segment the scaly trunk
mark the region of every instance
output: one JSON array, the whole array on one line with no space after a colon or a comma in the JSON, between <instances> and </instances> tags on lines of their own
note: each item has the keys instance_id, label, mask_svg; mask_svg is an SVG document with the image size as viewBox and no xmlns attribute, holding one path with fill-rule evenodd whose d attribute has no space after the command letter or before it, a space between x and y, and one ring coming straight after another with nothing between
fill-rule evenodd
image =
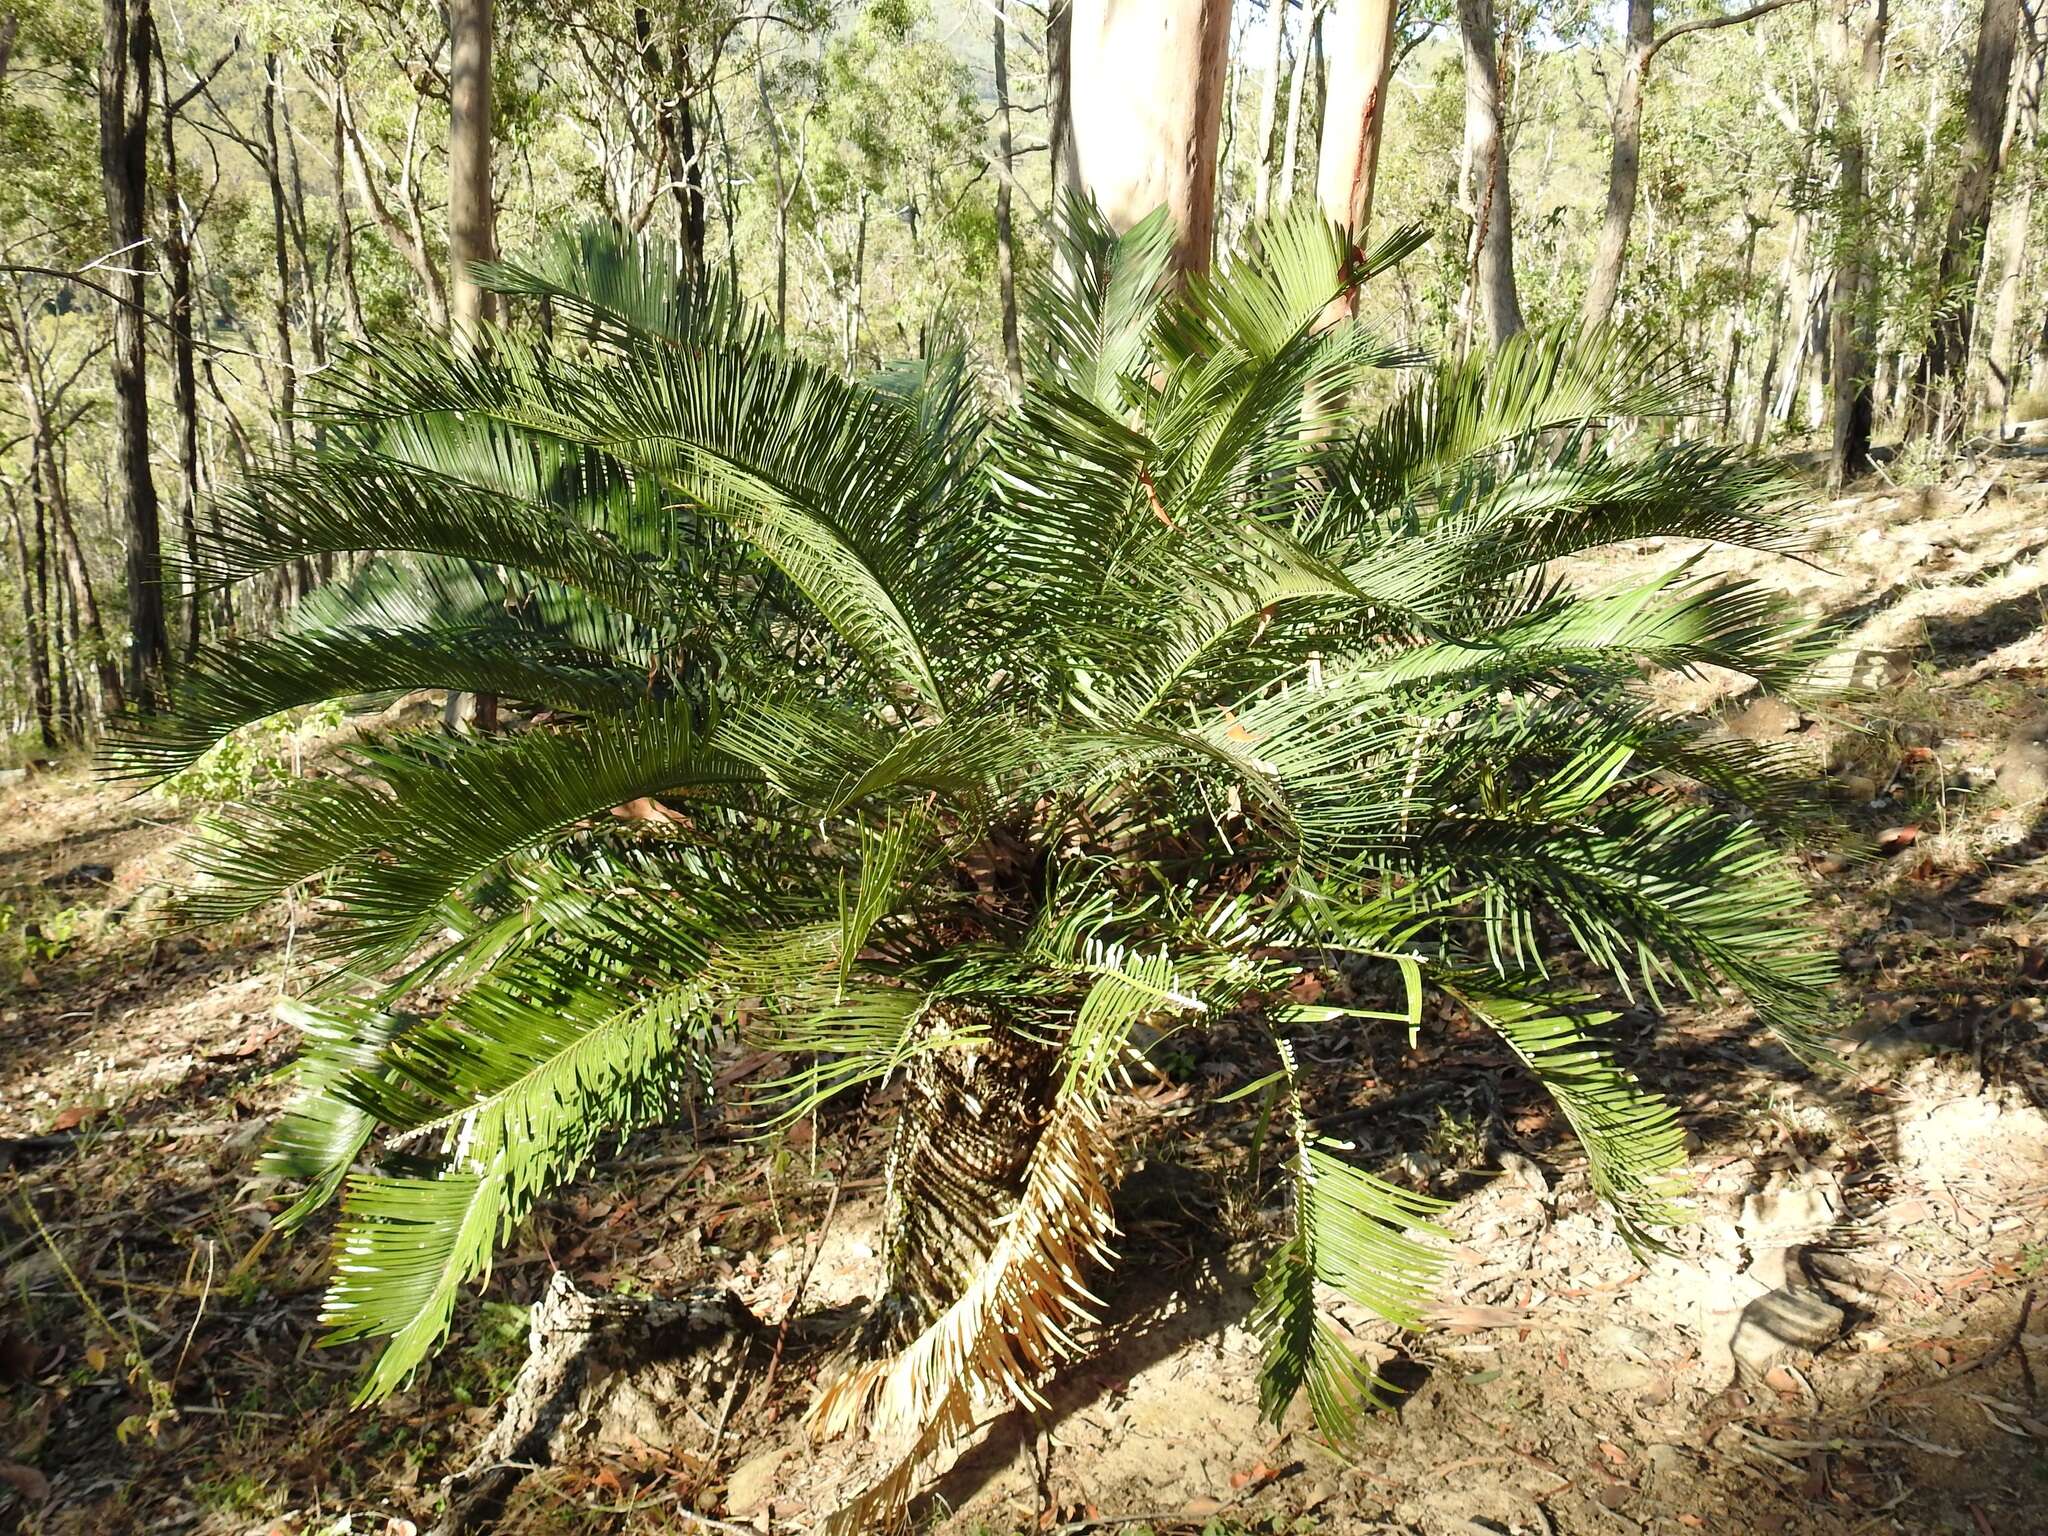
<instances>
[{"instance_id":1,"label":"scaly trunk","mask_svg":"<svg viewBox=\"0 0 2048 1536\"><path fill-rule=\"evenodd\" d=\"M1082 183L1117 230L1126 230L1162 207L1175 226L1174 268L1181 276L1206 270L1211 260L1216 198L1216 169L1230 24L1229 0L1075 0L1073 17L1072 108Z\"/></svg>"},{"instance_id":2,"label":"scaly trunk","mask_svg":"<svg viewBox=\"0 0 2048 1536\"><path fill-rule=\"evenodd\" d=\"M1470 255L1472 280L1489 339L1497 345L1525 328L1516 291L1513 257L1513 219L1508 148L1503 125L1495 14L1492 0L1458 0L1458 15L1464 55L1465 129L1473 227Z\"/></svg>"},{"instance_id":3,"label":"scaly trunk","mask_svg":"<svg viewBox=\"0 0 2048 1536\"><path fill-rule=\"evenodd\" d=\"M1059 1048L972 1014L960 1004L930 1009L927 1028L951 1033L982 1025L985 1038L922 1053L904 1073L904 1098L896 1121L888 1164L882 1241L883 1279L881 1294L859 1338L859 1349L870 1354L900 1348L929 1326L962 1292L999 1237L999 1222L1017 1205L1033 1150L1049 1113Z\"/></svg>"},{"instance_id":4,"label":"scaly trunk","mask_svg":"<svg viewBox=\"0 0 2048 1536\"><path fill-rule=\"evenodd\" d=\"M149 0L103 0L98 88L101 167L109 233L116 262L107 275L116 298L113 316L114 469L127 547L126 578L130 623L125 693L147 712L165 698L170 652L164 605L159 508L150 462L144 299L149 93L153 25ZM109 710L120 708L124 689L117 683L104 701Z\"/></svg>"},{"instance_id":5,"label":"scaly trunk","mask_svg":"<svg viewBox=\"0 0 2048 1536\"><path fill-rule=\"evenodd\" d=\"M451 46L449 155L450 327L460 346L474 346L484 322L492 318L488 297L474 280L473 266L495 260L492 190L492 127L491 104L493 0L451 0L448 10Z\"/></svg>"}]
</instances>

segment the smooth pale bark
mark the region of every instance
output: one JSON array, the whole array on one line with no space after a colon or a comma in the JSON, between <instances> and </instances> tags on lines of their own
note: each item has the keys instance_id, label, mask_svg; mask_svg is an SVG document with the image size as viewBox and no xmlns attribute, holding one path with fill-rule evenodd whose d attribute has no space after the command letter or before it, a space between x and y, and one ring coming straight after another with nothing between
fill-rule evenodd
<instances>
[{"instance_id":1,"label":"smooth pale bark","mask_svg":"<svg viewBox=\"0 0 2048 1536\"><path fill-rule=\"evenodd\" d=\"M1318 200L1325 217L1352 233L1362 244L1368 229L1392 67L1396 0L1337 0L1328 20L1325 41L1331 72L1318 161Z\"/></svg>"},{"instance_id":2,"label":"smooth pale bark","mask_svg":"<svg viewBox=\"0 0 2048 1536\"><path fill-rule=\"evenodd\" d=\"M1864 103L1875 100L1880 80L1888 18L1888 0L1874 0L1874 10L1861 42L1860 57L1854 52L1849 0L1837 0L1832 48L1837 76L1837 105L1834 138L1839 148L1839 237L1831 303L1832 432L1827 481L1833 491L1869 467L1874 417L1873 375L1878 315L1872 249L1876 236L1874 212L1867 190L1867 132L1863 115Z\"/></svg>"},{"instance_id":3,"label":"smooth pale bark","mask_svg":"<svg viewBox=\"0 0 2048 1536\"><path fill-rule=\"evenodd\" d=\"M495 259L492 165L491 75L493 0L451 0L448 11L451 44L449 157L450 329L459 342L472 343L490 314L489 298L473 280L472 267Z\"/></svg>"},{"instance_id":4,"label":"smooth pale bark","mask_svg":"<svg viewBox=\"0 0 2048 1536\"><path fill-rule=\"evenodd\" d=\"M113 310L114 476L127 546L126 579L130 623L125 691L142 709L149 710L165 695L170 652L164 604L159 507L150 461L144 297L145 225L153 20L148 0L103 0L98 91L101 169L109 235L115 256L106 275L117 299ZM120 691L104 701L110 709L120 707Z\"/></svg>"},{"instance_id":5,"label":"smooth pale bark","mask_svg":"<svg viewBox=\"0 0 2048 1536\"><path fill-rule=\"evenodd\" d=\"M2015 343L2020 295L2038 176L2038 169L2027 165L2022 171L2019 186L2007 210L2001 234L1991 333L1982 360L1982 396L1985 409L1995 417L2001 437L2008 423L2018 358ZM2028 153L2038 144L2044 60L2048 59L2041 28L2048 25L2048 14L2044 14L2028 36L2028 60L2019 82L2011 135L2021 153Z\"/></svg>"},{"instance_id":6,"label":"smooth pale bark","mask_svg":"<svg viewBox=\"0 0 2048 1536\"><path fill-rule=\"evenodd\" d=\"M993 68L998 107L998 157L1000 172L995 199L999 300L1006 375L1013 395L1021 393L1023 376L1015 282L1014 245L1012 221L1012 186L1014 178L1013 136L1007 60L1008 0L999 0L993 24Z\"/></svg>"},{"instance_id":7,"label":"smooth pale bark","mask_svg":"<svg viewBox=\"0 0 2048 1536\"><path fill-rule=\"evenodd\" d=\"M1174 270L1183 275L1206 270L1211 260L1216 200L1216 168L1231 16L1230 0L1075 0L1073 11L1072 112L1082 187L1094 197L1113 227L1124 231L1163 207L1175 228Z\"/></svg>"},{"instance_id":8,"label":"smooth pale bark","mask_svg":"<svg viewBox=\"0 0 2048 1536\"><path fill-rule=\"evenodd\" d=\"M1306 26L1304 44L1297 51L1290 82L1288 107L1275 204L1282 209L1291 201L1296 175L1306 87L1312 58L1320 50L1320 40L1328 0L1314 0Z\"/></svg>"},{"instance_id":9,"label":"smooth pale bark","mask_svg":"<svg viewBox=\"0 0 2048 1536\"><path fill-rule=\"evenodd\" d=\"M1913 428L1946 443L1959 438L1967 423L1962 393L1975 318L1974 296L1966 286L1979 270L1994 195L2020 11L2019 0L1984 0L1966 104L1962 163L1937 271L1936 293L1959 301L1939 304L1918 372Z\"/></svg>"},{"instance_id":10,"label":"smooth pale bark","mask_svg":"<svg viewBox=\"0 0 2048 1536\"><path fill-rule=\"evenodd\" d=\"M1253 217L1255 221L1265 219L1270 211L1272 181L1280 147L1276 140L1279 83L1285 54L1286 16L1287 0L1267 0L1268 29L1266 67L1260 83L1259 110L1256 133Z\"/></svg>"},{"instance_id":11,"label":"smooth pale bark","mask_svg":"<svg viewBox=\"0 0 2048 1536\"><path fill-rule=\"evenodd\" d=\"M1497 345L1525 328L1517 296L1513 260L1513 218L1507 143L1503 130L1496 21L1492 0L1458 0L1457 10L1464 55L1465 101L1465 140L1473 230L1469 252L1471 281L1489 339Z\"/></svg>"}]
</instances>

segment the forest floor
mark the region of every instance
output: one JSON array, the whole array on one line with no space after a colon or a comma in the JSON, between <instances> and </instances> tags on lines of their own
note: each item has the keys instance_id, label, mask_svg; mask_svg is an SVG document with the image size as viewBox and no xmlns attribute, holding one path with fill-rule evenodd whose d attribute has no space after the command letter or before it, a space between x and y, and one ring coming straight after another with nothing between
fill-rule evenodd
<instances>
[{"instance_id":1,"label":"forest floor","mask_svg":"<svg viewBox=\"0 0 2048 1536\"><path fill-rule=\"evenodd\" d=\"M1847 628L1858 703L1806 712L1748 699L1727 678L1668 683L1674 698L1742 732L1804 747L1861 849L1807 857L1822 912L1845 963L1846 1072L1805 1072L1734 1007L1690 1006L1618 1025L1637 1070L1676 1101L1693 1142L1698 1218L1658 1258L1633 1258L1589 1195L1584 1160L1544 1098L1493 1045L1447 1021L1316 1047L1316 1114L1372 1165L1451 1198L1455 1247L1428 1331L1414 1337L1338 1312L1402 1398L1342 1461L1293 1414L1277 1431L1258 1420L1249 1274L1280 1197L1212 1101L1265 1070L1228 1026L1165 1059L1132 1108L1136 1156L1120 1197L1121 1255L1097 1352L1054 1384L1046 1411L998 1418L920 1508L952 1532L1389 1532L1417 1536L1944 1532L1999 1536L2048 1532L2048 1254L2048 456L2022 444L1923 489L1872 486L1819 509L1830 546L1813 564L1709 554L1804 596ZM433 1525L441 1479L465 1465L526 1357L526 1307L559 1269L587 1289L665 1295L730 1286L765 1326L723 1385L683 1371L587 1385L563 1457L524 1478L497 1525L516 1532L794 1530L846 1486L848 1452L808 1445L798 1424L830 1333L874 1283L880 1132L851 1114L763 1149L714 1124L637 1138L603 1171L549 1203L498 1265L486 1301L464 1303L450 1349L406 1392L369 1410L349 1406L359 1350L314 1348L329 1229L281 1235L255 1159L295 1040L272 1006L298 983L294 913L271 913L230 935L179 936L149 922L191 810L57 769L0 790L0 916L12 957L0 1006L0 1532L409 1533ZM1601 562L1606 579L1670 560L1647 546ZM763 1063L739 1056L721 1074L734 1099Z\"/></svg>"}]
</instances>

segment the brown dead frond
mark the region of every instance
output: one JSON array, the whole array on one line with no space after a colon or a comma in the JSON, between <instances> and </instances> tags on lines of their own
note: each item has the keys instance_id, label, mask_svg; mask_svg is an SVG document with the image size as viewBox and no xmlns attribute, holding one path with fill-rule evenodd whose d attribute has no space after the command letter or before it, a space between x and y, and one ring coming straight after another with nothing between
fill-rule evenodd
<instances>
[{"instance_id":1,"label":"brown dead frond","mask_svg":"<svg viewBox=\"0 0 2048 1536\"><path fill-rule=\"evenodd\" d=\"M1082 1282L1083 1262L1110 1263L1108 1240L1115 1230L1110 1197L1120 1162L1095 1093L1068 1092L1038 1141L1021 1195L994 1248L959 1298L899 1354L855 1368L825 1386L808 1417L815 1430L827 1436L864 1431L883 1439L909 1433L915 1440L901 1461L828 1524L828 1531L863 1529L902 1506L918 1468L974 1427L983 1411L1043 1402L1036 1385L1058 1364L1083 1352L1077 1332L1094 1320L1088 1306L1101 1304Z\"/></svg>"}]
</instances>

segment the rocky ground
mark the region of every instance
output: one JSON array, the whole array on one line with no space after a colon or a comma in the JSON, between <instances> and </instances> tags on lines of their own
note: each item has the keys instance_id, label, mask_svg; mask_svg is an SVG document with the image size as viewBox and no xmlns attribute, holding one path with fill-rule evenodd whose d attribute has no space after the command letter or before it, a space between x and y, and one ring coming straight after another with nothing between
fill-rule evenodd
<instances>
[{"instance_id":1,"label":"rocky ground","mask_svg":"<svg viewBox=\"0 0 2048 1536\"><path fill-rule=\"evenodd\" d=\"M1705 1006L1623 1021L1637 1070L1678 1101L1695 1144L1697 1219L1654 1259L1633 1258L1589 1195L1582 1158L1539 1092L1491 1044L1450 1024L1329 1044L1314 1109L1373 1165L1452 1198L1455 1247L1427 1333L1411 1338L1339 1312L1402 1398L1340 1459L1298 1420L1259 1422L1248 1279L1279 1196L1212 1101L1261 1070L1228 1029L1170 1057L1132 1105L1134 1164L1120 1200L1123 1257L1097 1354L1053 1386L1045 1412L1004 1416L938 1482L919 1517L954 1531L1397 1532L1407 1536L2048 1531L2048 1297L2048 1005L2048 460L2020 445L1932 486L1871 486L1820 509L1829 546L1809 564L1713 556L1799 594L1845 627L1845 668L1867 693L1804 713L1746 698L1732 678L1664 680L1674 701L1805 748L1853 835L1808 856L1812 879L1845 964L1846 1073L1815 1078L1762 1039L1743 1010ZM0 790L0 1365L0 1532L405 1533L436 1521L444 1479L472 1462L527 1356L526 1307L561 1273L586 1290L678 1296L730 1287L749 1309L665 1369L591 1380L575 1399L552 1462L530 1436L499 1493L498 1529L559 1532L798 1529L846 1485L848 1451L810 1445L798 1425L829 1333L872 1288L879 1163L873 1127L831 1120L764 1149L713 1126L636 1140L600 1176L552 1201L461 1318L451 1349L406 1394L370 1410L350 1409L353 1352L315 1348L325 1233L278 1236L254 1159L294 1042L273 1008L297 983L295 912L271 913L231 935L177 936L149 922L193 806L133 797L64 768ZM1602 580L1669 560L1648 547L1602 560ZM737 1100L760 1063L738 1058L724 1075Z\"/></svg>"}]
</instances>

